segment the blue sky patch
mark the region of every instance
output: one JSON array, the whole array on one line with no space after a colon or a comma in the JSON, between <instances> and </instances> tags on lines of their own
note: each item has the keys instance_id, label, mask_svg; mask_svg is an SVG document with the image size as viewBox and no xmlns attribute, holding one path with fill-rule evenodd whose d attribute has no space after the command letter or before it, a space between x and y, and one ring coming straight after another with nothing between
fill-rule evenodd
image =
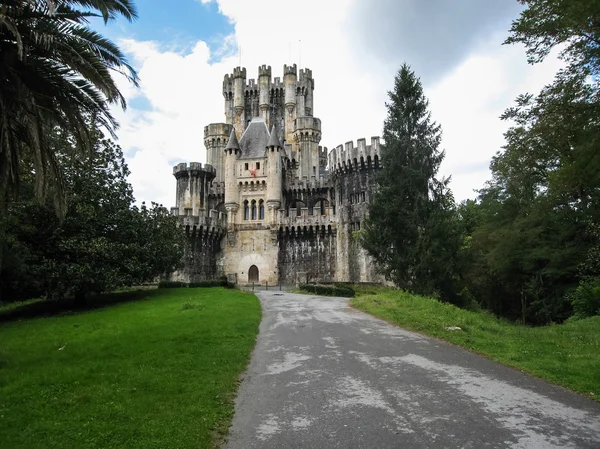
<instances>
[{"instance_id":1,"label":"blue sky patch","mask_svg":"<svg viewBox=\"0 0 600 449\"><path fill-rule=\"evenodd\" d=\"M139 41L154 41L159 42L161 46L182 51L190 50L200 40L206 42L210 49L212 54L216 54L218 49L222 46L224 37L234 32L234 25L230 23L227 17L219 12L216 2L203 4L198 0L178 0L174 2L167 2L163 0L136 0L139 19L130 24L122 18L105 27L101 21L94 21L92 26L106 36L115 41L122 38L132 38Z\"/></svg>"}]
</instances>

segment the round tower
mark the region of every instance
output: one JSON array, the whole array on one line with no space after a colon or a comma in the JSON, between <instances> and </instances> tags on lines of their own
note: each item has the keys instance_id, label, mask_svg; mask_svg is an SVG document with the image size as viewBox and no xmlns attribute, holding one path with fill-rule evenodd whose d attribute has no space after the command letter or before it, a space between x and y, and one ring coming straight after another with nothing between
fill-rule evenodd
<instances>
[{"instance_id":1,"label":"round tower","mask_svg":"<svg viewBox=\"0 0 600 449\"><path fill-rule=\"evenodd\" d=\"M233 72L233 85L234 89L233 100L234 112L233 123L237 134L242 135L245 125L245 96L246 74L246 68L236 67Z\"/></svg>"},{"instance_id":2,"label":"round tower","mask_svg":"<svg viewBox=\"0 0 600 449\"><path fill-rule=\"evenodd\" d=\"M233 124L234 112L233 83L233 79L232 75L225 74L223 84L224 107L224 111L226 119L225 122L229 124Z\"/></svg>"},{"instance_id":3,"label":"round tower","mask_svg":"<svg viewBox=\"0 0 600 449\"><path fill-rule=\"evenodd\" d=\"M321 122L318 118L306 116L297 118L294 122L294 130L293 137L294 141L297 145L299 162L299 166L298 177L311 179L313 176L318 179L320 162L319 146L318 145L321 139Z\"/></svg>"},{"instance_id":4,"label":"round tower","mask_svg":"<svg viewBox=\"0 0 600 449\"><path fill-rule=\"evenodd\" d=\"M271 66L263 65L259 67L259 75L258 79L259 87L259 100L260 116L264 119L268 127L269 123L269 98L270 94L271 74Z\"/></svg>"},{"instance_id":5,"label":"round tower","mask_svg":"<svg viewBox=\"0 0 600 449\"><path fill-rule=\"evenodd\" d=\"M267 154L268 169L267 192L267 207L269 211L269 218L270 224L275 224L277 219L277 210L281 208L283 170L280 153L282 148L275 125L272 125L271 134L266 148Z\"/></svg>"},{"instance_id":6,"label":"round tower","mask_svg":"<svg viewBox=\"0 0 600 449\"><path fill-rule=\"evenodd\" d=\"M173 174L177 180L176 195L176 206L179 210L179 216L206 216L208 201L209 186L215 177L215 170L211 165L205 164L203 167L201 163L195 162L189 164L181 163L175 166L173 170Z\"/></svg>"},{"instance_id":7,"label":"round tower","mask_svg":"<svg viewBox=\"0 0 600 449\"><path fill-rule=\"evenodd\" d=\"M220 183L225 181L225 155L224 150L228 142L232 127L230 124L222 123L215 124L210 124L204 128L204 143L207 153L207 164L211 165L215 168L216 174L214 181Z\"/></svg>"},{"instance_id":8,"label":"round tower","mask_svg":"<svg viewBox=\"0 0 600 449\"><path fill-rule=\"evenodd\" d=\"M285 141L291 141L291 137L293 130L293 122L295 118L297 78L297 67L295 63L292 66L284 65L284 85L285 93L284 102L286 111L285 116Z\"/></svg>"},{"instance_id":9,"label":"round tower","mask_svg":"<svg viewBox=\"0 0 600 449\"><path fill-rule=\"evenodd\" d=\"M233 225L235 222L235 216L239 207L239 193L237 184L236 169L237 161L241 154L240 146L236 134L235 127L231 131L229 139L224 151L225 159L225 192L224 205L228 213L229 225Z\"/></svg>"}]
</instances>

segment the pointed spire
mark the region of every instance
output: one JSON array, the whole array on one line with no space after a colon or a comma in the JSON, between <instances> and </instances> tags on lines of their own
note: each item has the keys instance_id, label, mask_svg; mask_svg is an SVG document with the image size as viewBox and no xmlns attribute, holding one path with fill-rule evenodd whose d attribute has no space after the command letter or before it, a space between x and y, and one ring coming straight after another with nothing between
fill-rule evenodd
<instances>
[{"instance_id":1,"label":"pointed spire","mask_svg":"<svg viewBox=\"0 0 600 449\"><path fill-rule=\"evenodd\" d=\"M232 129L230 137L227 145L225 149L226 150L239 150L240 146L235 132L235 129Z\"/></svg>"},{"instance_id":2,"label":"pointed spire","mask_svg":"<svg viewBox=\"0 0 600 449\"><path fill-rule=\"evenodd\" d=\"M273 125L272 128L269 140L267 146L268 147L272 147L281 148L281 144L278 137L277 132L275 125Z\"/></svg>"}]
</instances>

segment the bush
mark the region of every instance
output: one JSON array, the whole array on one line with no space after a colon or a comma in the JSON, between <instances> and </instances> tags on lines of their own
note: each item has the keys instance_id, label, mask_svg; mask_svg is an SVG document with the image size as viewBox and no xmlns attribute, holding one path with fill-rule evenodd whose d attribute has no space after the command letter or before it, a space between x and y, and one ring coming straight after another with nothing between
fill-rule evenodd
<instances>
[{"instance_id":1,"label":"bush","mask_svg":"<svg viewBox=\"0 0 600 449\"><path fill-rule=\"evenodd\" d=\"M160 281L158 285L158 288L181 288L186 287L189 285L187 283L179 281Z\"/></svg>"},{"instance_id":2,"label":"bush","mask_svg":"<svg viewBox=\"0 0 600 449\"><path fill-rule=\"evenodd\" d=\"M227 280L224 280L220 279L218 280L208 280L193 282L189 283L188 286L190 288L198 288L221 287L227 287Z\"/></svg>"},{"instance_id":3,"label":"bush","mask_svg":"<svg viewBox=\"0 0 600 449\"><path fill-rule=\"evenodd\" d=\"M187 283L179 281L160 281L157 288L199 288L222 287L231 288L232 286L228 284L226 276L216 280L206 280Z\"/></svg>"},{"instance_id":4,"label":"bush","mask_svg":"<svg viewBox=\"0 0 600 449\"><path fill-rule=\"evenodd\" d=\"M597 315L600 315L600 277L596 277L581 281L575 292L570 295L571 297L574 315L577 318L585 318Z\"/></svg>"},{"instance_id":5,"label":"bush","mask_svg":"<svg viewBox=\"0 0 600 449\"><path fill-rule=\"evenodd\" d=\"M356 295L354 289L348 286L340 285L333 285L333 286L314 284L301 284L300 289L317 295L326 296L353 297Z\"/></svg>"}]
</instances>

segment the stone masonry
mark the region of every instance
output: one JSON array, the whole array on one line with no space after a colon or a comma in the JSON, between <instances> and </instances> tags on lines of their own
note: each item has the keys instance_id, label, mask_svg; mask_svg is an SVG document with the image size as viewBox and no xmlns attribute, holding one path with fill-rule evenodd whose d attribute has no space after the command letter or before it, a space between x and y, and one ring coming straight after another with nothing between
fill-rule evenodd
<instances>
[{"instance_id":1,"label":"stone masonry","mask_svg":"<svg viewBox=\"0 0 600 449\"><path fill-rule=\"evenodd\" d=\"M321 145L321 120L313 116L314 80L310 69L297 70L296 64L284 67L283 78L271 78L271 66L259 66L258 79L246 80L246 69L238 67L224 77L225 123L215 123L204 127L204 142L207 152L207 163L181 163L174 167L177 188L176 205L171 211L185 228L190 243L183 268L172 278L190 282L227 276L230 281L238 283L289 284L300 282L376 282L384 281L377 273L374 263L358 243L358 235L371 197L375 174L380 166L380 145L378 137L372 137L369 146L364 138L329 150Z\"/></svg>"}]
</instances>

